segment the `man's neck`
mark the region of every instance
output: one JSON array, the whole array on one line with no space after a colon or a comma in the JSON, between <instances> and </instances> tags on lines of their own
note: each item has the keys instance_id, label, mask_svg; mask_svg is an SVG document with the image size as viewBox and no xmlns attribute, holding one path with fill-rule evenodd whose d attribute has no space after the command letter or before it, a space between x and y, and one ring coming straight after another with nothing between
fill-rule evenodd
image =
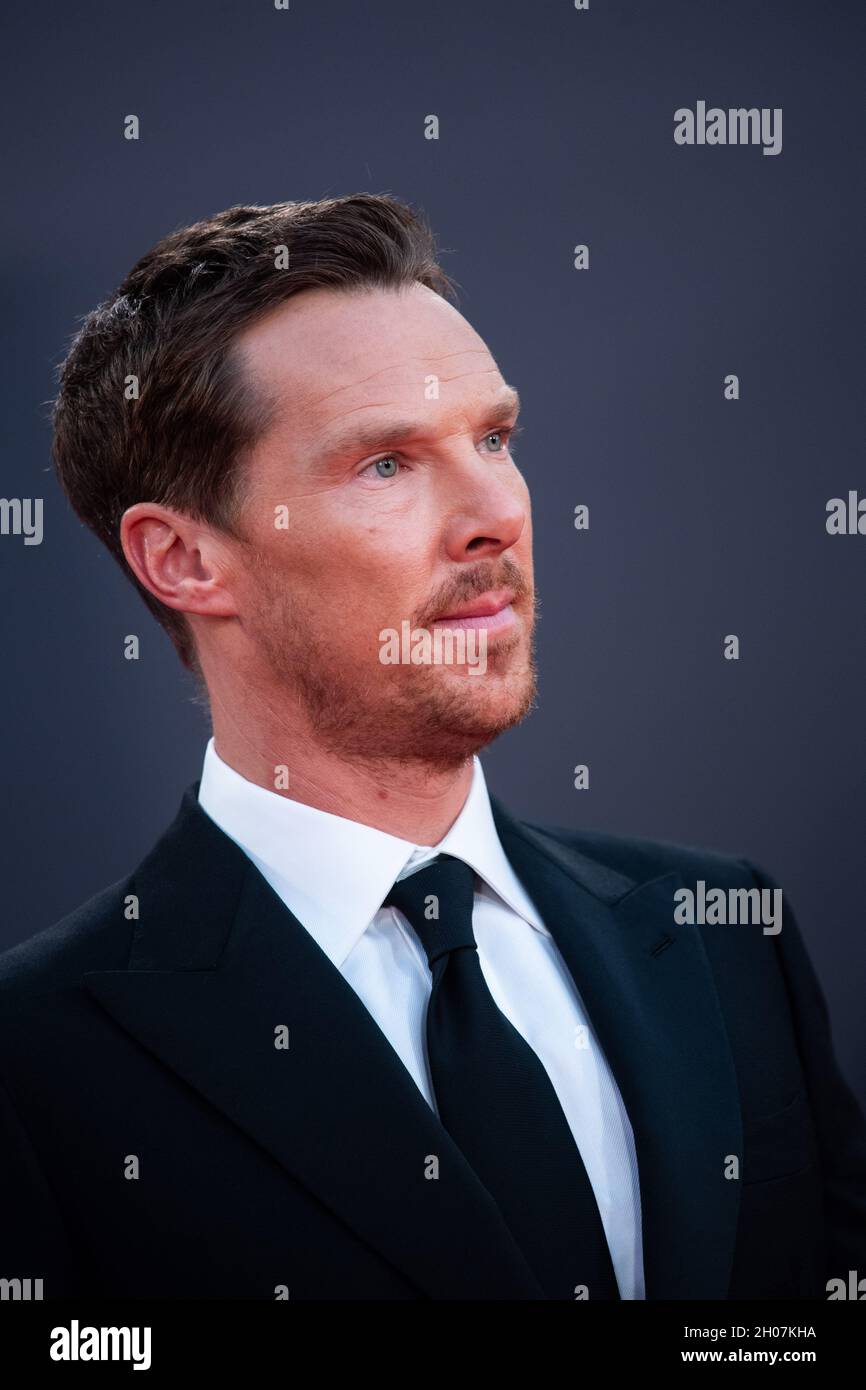
<instances>
[{"instance_id":1,"label":"man's neck","mask_svg":"<svg viewBox=\"0 0 866 1390\"><path fill-rule=\"evenodd\" d=\"M437 845L459 816L471 787L473 772L471 755L457 767L435 768L425 764L378 760L373 765L346 760L339 753L319 748L307 732L301 735L282 727L275 729L252 727L213 711L214 746L220 758L248 781L308 806L364 824L419 845Z\"/></svg>"}]
</instances>

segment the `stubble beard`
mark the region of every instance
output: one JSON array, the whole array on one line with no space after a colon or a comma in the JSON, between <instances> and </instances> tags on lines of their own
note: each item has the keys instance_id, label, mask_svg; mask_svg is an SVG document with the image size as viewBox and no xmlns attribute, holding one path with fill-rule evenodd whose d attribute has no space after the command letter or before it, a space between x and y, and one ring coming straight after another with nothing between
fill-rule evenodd
<instances>
[{"instance_id":1,"label":"stubble beard","mask_svg":"<svg viewBox=\"0 0 866 1390\"><path fill-rule=\"evenodd\" d=\"M259 565L259 601L251 635L268 671L268 680L288 714L299 706L311 736L321 749L355 765L424 765L439 771L458 767L500 735L522 721L533 707L538 687L534 640L534 601L530 593L521 607L522 621L512 636L498 638L488 645L485 672L471 675L467 666L380 664L377 642L371 644L370 663L342 663L337 644L303 622L283 583Z\"/></svg>"}]
</instances>

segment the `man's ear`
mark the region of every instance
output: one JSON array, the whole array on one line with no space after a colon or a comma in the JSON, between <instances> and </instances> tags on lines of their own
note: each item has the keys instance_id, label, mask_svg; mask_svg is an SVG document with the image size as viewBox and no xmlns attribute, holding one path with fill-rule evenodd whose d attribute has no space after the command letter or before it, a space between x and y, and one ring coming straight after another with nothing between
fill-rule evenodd
<instances>
[{"instance_id":1,"label":"man's ear","mask_svg":"<svg viewBox=\"0 0 866 1390\"><path fill-rule=\"evenodd\" d=\"M136 503L125 511L120 525L120 539L127 562L141 584L164 605L177 611L217 617L237 616L237 609L228 586L231 572L228 543L206 524L158 503Z\"/></svg>"}]
</instances>

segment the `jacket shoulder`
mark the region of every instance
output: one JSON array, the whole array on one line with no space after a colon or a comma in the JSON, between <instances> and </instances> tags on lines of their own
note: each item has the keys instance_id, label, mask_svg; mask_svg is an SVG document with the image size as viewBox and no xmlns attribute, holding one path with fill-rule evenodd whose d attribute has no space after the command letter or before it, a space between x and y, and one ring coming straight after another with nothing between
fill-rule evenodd
<instances>
[{"instance_id":1,"label":"jacket shoulder","mask_svg":"<svg viewBox=\"0 0 866 1390\"><path fill-rule=\"evenodd\" d=\"M124 917L124 901L132 883L128 876L101 890L57 922L0 954L0 1007L4 1013L14 1005L80 982L81 973L89 969L124 968L129 957L134 923Z\"/></svg>"},{"instance_id":2,"label":"jacket shoulder","mask_svg":"<svg viewBox=\"0 0 866 1390\"><path fill-rule=\"evenodd\" d=\"M739 879L751 877L753 867L743 855L716 851L707 847L646 837L621 835L605 832L571 828L526 821L527 825L536 832L550 837L580 855L641 884L670 872L679 872L686 882L697 877L727 880L733 876Z\"/></svg>"},{"instance_id":3,"label":"jacket shoulder","mask_svg":"<svg viewBox=\"0 0 866 1390\"><path fill-rule=\"evenodd\" d=\"M207 817L197 811L197 782L187 788L175 818L132 872L101 890L56 923L0 954L0 1005L5 1013L13 1005L26 1006L28 1000L48 997L59 990L80 985L82 973L92 970L120 970L128 967L136 925L125 913L127 895L139 892L138 885L144 873L173 893L194 836L201 835Z\"/></svg>"}]
</instances>

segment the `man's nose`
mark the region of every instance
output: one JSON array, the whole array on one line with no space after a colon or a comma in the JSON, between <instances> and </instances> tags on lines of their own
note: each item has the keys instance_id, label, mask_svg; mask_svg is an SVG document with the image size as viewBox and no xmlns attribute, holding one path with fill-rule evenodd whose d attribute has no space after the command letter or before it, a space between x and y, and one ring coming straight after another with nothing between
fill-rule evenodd
<instances>
[{"instance_id":1,"label":"man's nose","mask_svg":"<svg viewBox=\"0 0 866 1390\"><path fill-rule=\"evenodd\" d=\"M475 481L460 498L459 504L451 513L446 530L446 548L449 559L462 562L468 558L477 559L502 553L516 544L522 534L528 520L528 499L519 495L512 480L509 484L492 480L488 472L484 479Z\"/></svg>"}]
</instances>

